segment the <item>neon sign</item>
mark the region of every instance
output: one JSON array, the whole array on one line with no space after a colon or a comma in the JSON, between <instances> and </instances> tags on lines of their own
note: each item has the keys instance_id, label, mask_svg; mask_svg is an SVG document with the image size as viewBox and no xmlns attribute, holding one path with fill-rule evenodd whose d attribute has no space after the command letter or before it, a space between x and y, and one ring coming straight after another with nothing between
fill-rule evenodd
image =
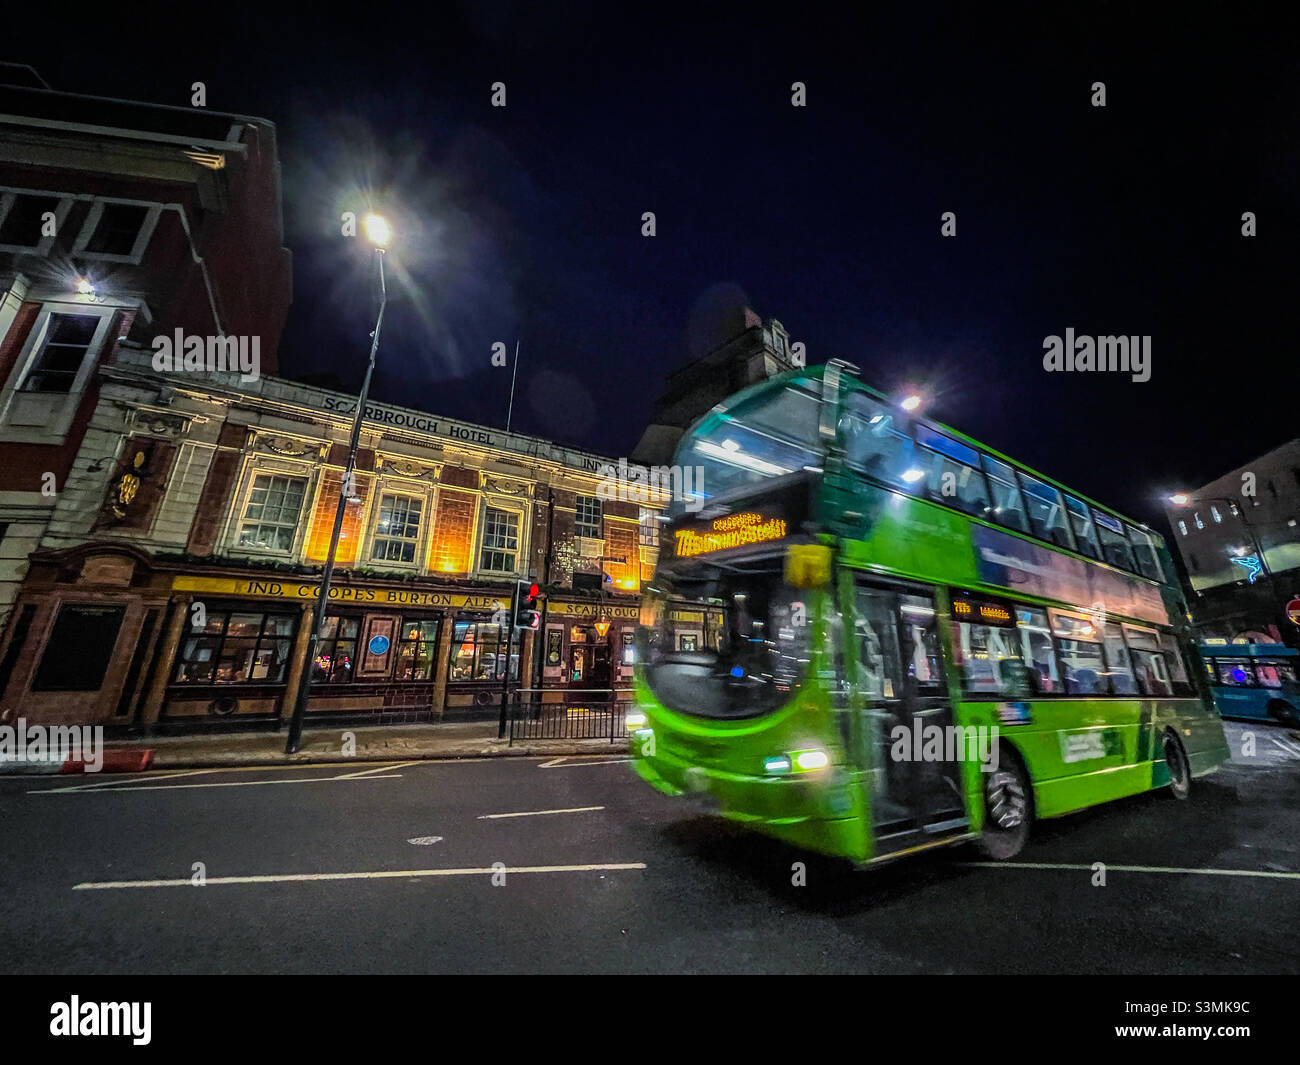
<instances>
[{"instance_id":1,"label":"neon sign","mask_svg":"<svg viewBox=\"0 0 1300 1065\"><path fill-rule=\"evenodd\" d=\"M787 534L787 521L777 518L766 518L755 511L731 515L714 520L708 531L686 529L674 530L676 557L691 557L723 550L784 539Z\"/></svg>"},{"instance_id":2,"label":"neon sign","mask_svg":"<svg viewBox=\"0 0 1300 1065\"><path fill-rule=\"evenodd\" d=\"M1262 564L1259 558L1253 555L1246 556L1230 556L1230 560L1246 569L1248 582L1253 584L1262 571Z\"/></svg>"}]
</instances>

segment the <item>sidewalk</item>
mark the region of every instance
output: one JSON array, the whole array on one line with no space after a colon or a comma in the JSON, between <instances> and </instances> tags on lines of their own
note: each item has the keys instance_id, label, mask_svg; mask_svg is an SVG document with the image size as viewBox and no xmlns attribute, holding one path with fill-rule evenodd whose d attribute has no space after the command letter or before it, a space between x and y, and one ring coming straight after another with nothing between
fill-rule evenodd
<instances>
[{"instance_id":1,"label":"sidewalk","mask_svg":"<svg viewBox=\"0 0 1300 1065\"><path fill-rule=\"evenodd\" d=\"M522 740L509 747L507 739L497 740L497 724L488 722L336 728L304 730L300 751L286 757L284 750L288 731L151 737L130 742L109 742L112 749L153 749L152 768L190 768L310 762L356 762L378 760L444 759L544 755L553 756L603 754L622 757L627 751L627 739L568 739ZM349 753L344 750L345 733L354 737L355 750Z\"/></svg>"}]
</instances>

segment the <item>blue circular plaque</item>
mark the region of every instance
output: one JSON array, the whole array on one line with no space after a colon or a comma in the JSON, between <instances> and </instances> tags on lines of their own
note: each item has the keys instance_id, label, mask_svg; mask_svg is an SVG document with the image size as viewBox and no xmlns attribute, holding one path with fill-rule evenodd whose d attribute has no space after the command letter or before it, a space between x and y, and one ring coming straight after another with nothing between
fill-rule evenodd
<instances>
[{"instance_id":1,"label":"blue circular plaque","mask_svg":"<svg viewBox=\"0 0 1300 1065\"><path fill-rule=\"evenodd\" d=\"M368 649L370 653L377 656L386 654L390 647L390 641L388 637L384 635L375 635L368 641Z\"/></svg>"}]
</instances>

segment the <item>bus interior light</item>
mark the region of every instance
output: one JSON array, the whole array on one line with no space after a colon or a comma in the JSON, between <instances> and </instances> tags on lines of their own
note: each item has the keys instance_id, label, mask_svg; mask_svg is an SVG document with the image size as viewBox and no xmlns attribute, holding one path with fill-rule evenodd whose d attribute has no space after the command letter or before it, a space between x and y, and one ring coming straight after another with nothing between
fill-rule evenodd
<instances>
[{"instance_id":1,"label":"bus interior light","mask_svg":"<svg viewBox=\"0 0 1300 1065\"><path fill-rule=\"evenodd\" d=\"M769 757L764 760L764 768L765 772L775 775L782 775L787 774L791 771L792 765L789 756L783 755L781 756Z\"/></svg>"},{"instance_id":2,"label":"bus interior light","mask_svg":"<svg viewBox=\"0 0 1300 1065\"><path fill-rule=\"evenodd\" d=\"M647 715L639 711L632 711L627 714L625 718L625 724L627 728L631 730L640 728L646 725L648 721Z\"/></svg>"},{"instance_id":3,"label":"bus interior light","mask_svg":"<svg viewBox=\"0 0 1300 1065\"><path fill-rule=\"evenodd\" d=\"M925 477L925 471L918 469L912 468L903 472L902 479L908 483L915 483Z\"/></svg>"}]
</instances>

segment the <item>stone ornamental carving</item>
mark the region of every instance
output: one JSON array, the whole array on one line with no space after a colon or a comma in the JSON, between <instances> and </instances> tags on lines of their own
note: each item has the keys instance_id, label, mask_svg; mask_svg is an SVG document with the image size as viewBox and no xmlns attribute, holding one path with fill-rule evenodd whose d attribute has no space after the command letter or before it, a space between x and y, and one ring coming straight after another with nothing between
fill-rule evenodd
<instances>
[{"instance_id":1,"label":"stone ornamental carving","mask_svg":"<svg viewBox=\"0 0 1300 1065\"><path fill-rule=\"evenodd\" d=\"M528 495L531 491L531 485L525 482L496 477L484 476L483 481L483 487L489 491L507 495Z\"/></svg>"},{"instance_id":2,"label":"stone ornamental carving","mask_svg":"<svg viewBox=\"0 0 1300 1065\"><path fill-rule=\"evenodd\" d=\"M376 470L381 470L405 477L416 479L437 480L437 467L404 459L395 459L380 457L376 461Z\"/></svg>"},{"instance_id":3,"label":"stone ornamental carving","mask_svg":"<svg viewBox=\"0 0 1300 1065\"><path fill-rule=\"evenodd\" d=\"M307 444L287 437L269 436L257 436L255 444L257 449L271 452L282 456L299 458L311 455L318 457L322 454L322 444Z\"/></svg>"}]
</instances>

